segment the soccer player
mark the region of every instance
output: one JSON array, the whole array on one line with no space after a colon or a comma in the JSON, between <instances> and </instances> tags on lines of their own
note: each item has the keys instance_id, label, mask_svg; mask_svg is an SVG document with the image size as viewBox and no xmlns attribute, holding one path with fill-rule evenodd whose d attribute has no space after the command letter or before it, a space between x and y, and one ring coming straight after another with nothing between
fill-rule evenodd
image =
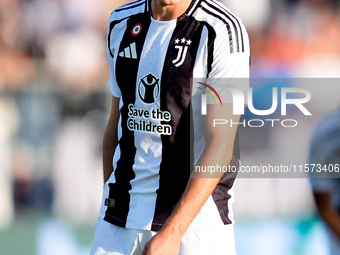
<instances>
[{"instance_id":1,"label":"soccer player","mask_svg":"<svg viewBox=\"0 0 340 255\"><path fill-rule=\"evenodd\" d=\"M310 181L317 210L321 219L323 220L327 227L329 242L329 254L332 255L340 254L340 175L339 171L340 163L340 110L338 110L329 114L322 119L315 129L312 136L310 147L309 164L315 164L315 170L310 172L309 174L311 178Z\"/></svg>"},{"instance_id":2,"label":"soccer player","mask_svg":"<svg viewBox=\"0 0 340 255\"><path fill-rule=\"evenodd\" d=\"M241 20L220 3L214 0L137 0L114 10L109 19L107 42L108 59L111 71L109 86L112 96L111 112L103 138L104 194L100 213L96 228L91 254L138 255L202 255L211 254L218 255L235 254L232 220L229 198L236 174L220 172L207 179L205 175L193 176L195 167L231 165L238 168L239 156L237 137L237 125L213 125L214 119L224 119L234 123L239 122L239 116L233 114L233 105L222 96L229 90L216 84L232 78L248 77L250 53L248 37ZM217 106L208 96L206 114L202 114L201 100L204 90L222 101ZM200 84L193 82L192 78L198 78L206 84L198 90Z\"/></svg>"}]
</instances>

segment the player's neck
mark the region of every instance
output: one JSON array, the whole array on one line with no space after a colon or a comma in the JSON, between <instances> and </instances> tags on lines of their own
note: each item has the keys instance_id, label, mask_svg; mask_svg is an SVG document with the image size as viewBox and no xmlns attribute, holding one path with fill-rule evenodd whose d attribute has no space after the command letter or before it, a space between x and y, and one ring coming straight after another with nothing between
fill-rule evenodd
<instances>
[{"instance_id":1,"label":"player's neck","mask_svg":"<svg viewBox=\"0 0 340 255\"><path fill-rule=\"evenodd\" d=\"M151 0L151 5L153 18L156 20L163 21L171 20L175 19L179 17L187 10L190 5L192 1L193 0Z\"/></svg>"}]
</instances>

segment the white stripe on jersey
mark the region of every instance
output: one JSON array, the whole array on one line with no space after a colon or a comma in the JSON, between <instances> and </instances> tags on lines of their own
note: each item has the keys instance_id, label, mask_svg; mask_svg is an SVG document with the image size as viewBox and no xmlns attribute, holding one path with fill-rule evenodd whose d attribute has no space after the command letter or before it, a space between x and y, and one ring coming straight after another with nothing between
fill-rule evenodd
<instances>
[{"instance_id":1,"label":"white stripe on jersey","mask_svg":"<svg viewBox=\"0 0 340 255\"><path fill-rule=\"evenodd\" d=\"M207 61L207 54L197 54L197 56L193 72L193 77L195 78L194 82L197 82L200 78L202 83L206 81L206 79L208 70L207 69L208 64ZM194 165L196 165L205 148L205 142L203 138L204 136L202 128L196 128L194 134L194 142L196 146L194 146ZM204 26L200 42L197 52L208 52L208 29ZM192 114L193 118L193 127L203 127L203 119L198 117L200 114ZM200 103L201 105L200 97L192 96L191 105L192 103L192 109L200 109ZM193 84L192 91L192 95L195 95L197 92L197 85Z\"/></svg>"},{"instance_id":2,"label":"white stripe on jersey","mask_svg":"<svg viewBox=\"0 0 340 255\"><path fill-rule=\"evenodd\" d=\"M144 2L144 0L136 0L138 1L133 1L124 5L123 5L120 7L115 9L115 11L125 10L123 9L127 8L130 8L136 5Z\"/></svg>"},{"instance_id":3,"label":"white stripe on jersey","mask_svg":"<svg viewBox=\"0 0 340 255\"><path fill-rule=\"evenodd\" d=\"M229 25L228 30L230 30L226 33L225 33L227 36L230 31L231 35L229 33L229 37L230 35L232 39L232 48L231 52L236 52L237 48L236 32L233 26L231 21L227 19L222 19ZM221 14L214 9L212 8L204 2L202 2L202 7L207 9L209 11L217 16L222 16ZM230 38L226 38L226 40L228 39ZM215 17L214 17L215 19L217 18ZM212 15L211 17L213 17Z\"/></svg>"},{"instance_id":4,"label":"white stripe on jersey","mask_svg":"<svg viewBox=\"0 0 340 255\"><path fill-rule=\"evenodd\" d=\"M128 16L143 12L144 12L145 8L145 4L143 4L143 0L141 5L138 5L139 4L139 0L138 3L137 1L132 1L134 2L131 2L131 6L129 6L126 8L120 8L115 10L112 14L110 18L110 20L120 20L126 18L127 18L127 14L128 12ZM137 4L136 6L136 2L137 2ZM135 5L132 5L133 4Z\"/></svg>"},{"instance_id":5,"label":"white stripe on jersey","mask_svg":"<svg viewBox=\"0 0 340 255\"><path fill-rule=\"evenodd\" d=\"M150 219L153 218L155 210L155 203L157 195L155 192L159 187L159 170L162 159L162 142L160 134L144 133L141 135L134 135L136 148L135 163L133 167L136 177L130 182L132 187L130 191L131 200L130 201L130 209L128 214L126 228L130 228L151 229L151 224ZM162 75L164 62L169 43L177 22L176 20L168 21L157 21L152 18L148 33L146 37L141 56L139 66L137 77L136 92L138 96L138 82L148 73L152 73L156 78L160 79ZM156 102L152 104L145 104L137 95L135 103L135 108L146 109L150 111L153 107L160 109L160 97L158 97ZM153 124L160 124L160 120L153 120ZM158 47L155 45L162 45L162 47ZM161 80L158 82L161 84Z\"/></svg>"},{"instance_id":6,"label":"white stripe on jersey","mask_svg":"<svg viewBox=\"0 0 340 255\"><path fill-rule=\"evenodd\" d=\"M115 74L116 66L116 61L117 59L119 46L122 39L124 35L126 26L127 20L123 20L123 21L116 25L114 32L115 33L108 33L108 36L110 36L110 44L107 48L107 54L110 67L110 72L109 87L111 92L114 96L119 98L121 95L120 89L119 91L118 86ZM113 59L110 55L110 50L113 55Z\"/></svg>"},{"instance_id":7,"label":"white stripe on jersey","mask_svg":"<svg viewBox=\"0 0 340 255\"><path fill-rule=\"evenodd\" d=\"M188 13L189 16L191 16L195 10L195 9L200 2L201 1L195 1L194 5L193 5Z\"/></svg>"},{"instance_id":8,"label":"white stripe on jersey","mask_svg":"<svg viewBox=\"0 0 340 255\"><path fill-rule=\"evenodd\" d=\"M204 26L202 33L202 34L197 52L204 52L207 54L197 54L193 72L193 77L198 78L206 78L207 76L208 68L207 70L208 64L207 57L208 47L208 29ZM192 90L192 94L195 94L195 87L193 87Z\"/></svg>"},{"instance_id":9,"label":"white stripe on jersey","mask_svg":"<svg viewBox=\"0 0 340 255\"><path fill-rule=\"evenodd\" d=\"M237 36L235 39L235 44L238 43L239 52L242 52L242 45L244 44L243 40L243 36L242 32L243 32L240 27L240 24L235 15L231 15L229 10L225 7L222 7L219 2L217 2L213 0L206 0L206 2L210 4L220 10L220 12L215 11L213 12L225 19L234 31ZM234 49L237 50L236 46ZM236 39L237 37L238 39L237 41ZM236 28L236 32L235 30Z\"/></svg>"}]
</instances>

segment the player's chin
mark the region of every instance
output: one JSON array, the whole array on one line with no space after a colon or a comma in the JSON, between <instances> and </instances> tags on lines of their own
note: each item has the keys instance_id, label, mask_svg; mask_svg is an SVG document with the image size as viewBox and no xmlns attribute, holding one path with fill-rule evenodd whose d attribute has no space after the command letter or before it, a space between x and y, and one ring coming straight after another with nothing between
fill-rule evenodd
<instances>
[{"instance_id":1,"label":"player's chin","mask_svg":"<svg viewBox=\"0 0 340 255\"><path fill-rule=\"evenodd\" d=\"M171 5L175 5L181 2L187 1L189 0L155 0L158 1L164 6Z\"/></svg>"}]
</instances>

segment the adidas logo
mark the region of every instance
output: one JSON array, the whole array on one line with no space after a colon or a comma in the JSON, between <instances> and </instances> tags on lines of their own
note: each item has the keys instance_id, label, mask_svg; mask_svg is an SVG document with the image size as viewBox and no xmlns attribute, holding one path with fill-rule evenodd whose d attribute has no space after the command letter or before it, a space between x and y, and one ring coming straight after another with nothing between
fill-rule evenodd
<instances>
[{"instance_id":1,"label":"adidas logo","mask_svg":"<svg viewBox=\"0 0 340 255\"><path fill-rule=\"evenodd\" d=\"M125 48L123 52L122 50L119 54L120 57L128 58L137 59L136 45L135 41L134 43L131 43L130 46Z\"/></svg>"}]
</instances>

